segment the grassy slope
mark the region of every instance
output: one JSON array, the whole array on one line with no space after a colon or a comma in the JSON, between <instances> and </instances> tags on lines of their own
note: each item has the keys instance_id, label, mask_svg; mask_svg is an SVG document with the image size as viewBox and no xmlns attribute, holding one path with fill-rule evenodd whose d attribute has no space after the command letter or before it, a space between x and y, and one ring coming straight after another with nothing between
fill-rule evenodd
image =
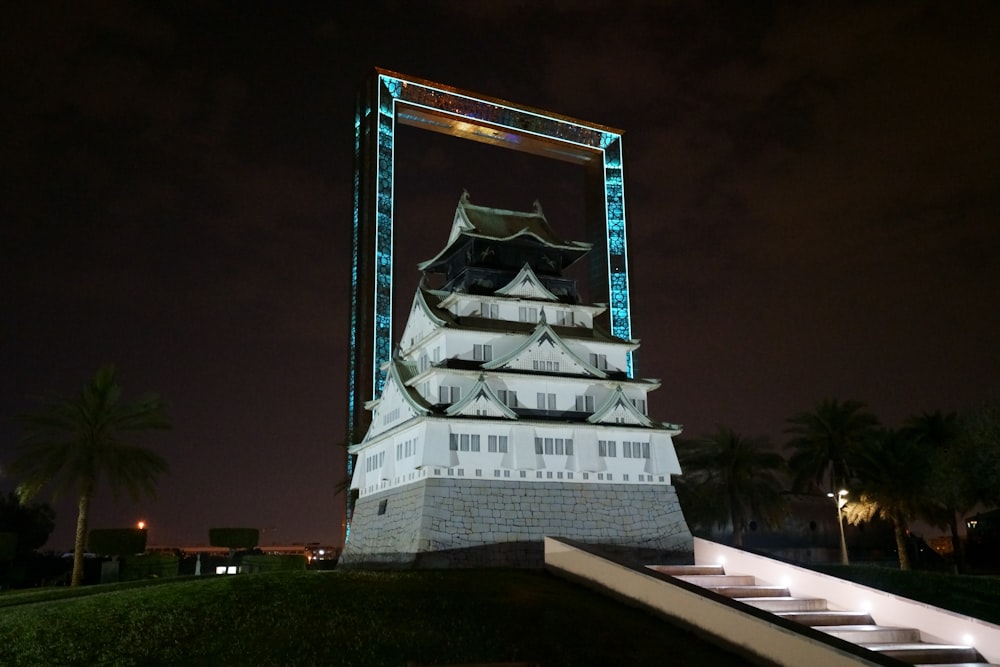
<instances>
[{"instance_id":1,"label":"grassy slope","mask_svg":"<svg viewBox=\"0 0 1000 667\"><path fill-rule=\"evenodd\" d=\"M963 576L937 572L915 571L906 572L889 568L868 566L810 565L812 569L841 578L980 619L995 624L1000 624L1000 576Z\"/></svg>"},{"instance_id":2,"label":"grassy slope","mask_svg":"<svg viewBox=\"0 0 1000 667\"><path fill-rule=\"evenodd\" d=\"M0 607L0 665L74 664L79 665L391 665L505 661L537 661L545 665L680 664L745 665L743 660L645 613L540 572L492 570L459 571L288 573L215 577L178 581L151 587L108 590L84 597Z\"/></svg>"}]
</instances>

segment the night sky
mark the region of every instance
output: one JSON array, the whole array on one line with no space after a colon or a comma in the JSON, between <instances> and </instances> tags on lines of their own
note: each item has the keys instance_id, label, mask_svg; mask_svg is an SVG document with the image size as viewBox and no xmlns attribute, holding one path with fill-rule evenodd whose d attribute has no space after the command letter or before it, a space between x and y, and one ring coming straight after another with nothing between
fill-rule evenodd
<instances>
[{"instance_id":1,"label":"night sky","mask_svg":"<svg viewBox=\"0 0 1000 667\"><path fill-rule=\"evenodd\" d=\"M33 406L28 396L76 392L104 362L116 362L127 397L154 390L168 402L175 429L144 439L172 465L155 501L113 503L105 486L94 506L91 527L122 527L144 517L153 543L205 543L209 527L249 526L262 528L262 542L339 541L343 503L333 490L344 475L347 364L353 119L356 89L376 66L624 130L633 333L640 340L639 374L664 380L650 402L654 417L684 424L687 437L723 426L782 442L786 417L827 397L862 399L890 426L924 410L962 410L998 393L1000 371L1000 2L746 3L551 1L354 3L132 2L35 2L0 4L0 466L9 459L19 431L11 418ZM477 204L528 211L537 197L557 233L582 240L583 173L580 168L406 127L398 131L396 307L406 313L417 276L415 265L442 247L463 187ZM69 546L76 514L72 502L60 501L52 547ZM15 481L0 477L0 491L12 490Z\"/></svg>"}]
</instances>

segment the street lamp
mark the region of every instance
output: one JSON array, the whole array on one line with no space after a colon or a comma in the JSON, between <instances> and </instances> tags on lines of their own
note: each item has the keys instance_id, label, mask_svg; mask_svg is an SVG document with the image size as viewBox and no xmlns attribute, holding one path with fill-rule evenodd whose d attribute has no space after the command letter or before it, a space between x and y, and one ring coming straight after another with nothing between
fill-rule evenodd
<instances>
[{"instance_id":1,"label":"street lamp","mask_svg":"<svg viewBox=\"0 0 1000 667\"><path fill-rule=\"evenodd\" d=\"M837 521L839 529L840 539L841 564L845 565L849 564L848 554L843 523L843 509L847 502L846 497L849 491L842 489L835 495L833 492L827 494L827 496L833 499L837 509Z\"/></svg>"}]
</instances>

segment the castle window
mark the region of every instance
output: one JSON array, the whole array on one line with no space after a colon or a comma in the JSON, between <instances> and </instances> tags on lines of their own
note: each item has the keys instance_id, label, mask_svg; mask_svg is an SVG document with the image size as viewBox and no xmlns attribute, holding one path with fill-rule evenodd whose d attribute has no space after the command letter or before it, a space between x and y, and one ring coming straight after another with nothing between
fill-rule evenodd
<instances>
[{"instance_id":1,"label":"castle window","mask_svg":"<svg viewBox=\"0 0 1000 667\"><path fill-rule=\"evenodd\" d=\"M575 401L576 410L582 412L587 412L591 413L594 412L594 397L589 395L577 395Z\"/></svg>"},{"instance_id":2,"label":"castle window","mask_svg":"<svg viewBox=\"0 0 1000 667\"><path fill-rule=\"evenodd\" d=\"M553 438L544 438L544 453L551 456L554 452L554 443Z\"/></svg>"},{"instance_id":3,"label":"castle window","mask_svg":"<svg viewBox=\"0 0 1000 667\"><path fill-rule=\"evenodd\" d=\"M541 410L547 409L552 410L556 410L556 396L553 392L548 394L540 392L536 394L537 402L537 408Z\"/></svg>"},{"instance_id":4,"label":"castle window","mask_svg":"<svg viewBox=\"0 0 1000 667\"><path fill-rule=\"evenodd\" d=\"M533 323L537 322L538 318L538 313L537 308L534 307L520 306L518 310L518 315L519 321Z\"/></svg>"},{"instance_id":5,"label":"castle window","mask_svg":"<svg viewBox=\"0 0 1000 667\"><path fill-rule=\"evenodd\" d=\"M451 434L450 436L449 447L451 451L458 451L458 434Z\"/></svg>"},{"instance_id":6,"label":"castle window","mask_svg":"<svg viewBox=\"0 0 1000 667\"><path fill-rule=\"evenodd\" d=\"M507 453L508 449L508 436L504 436L488 435L488 452L495 453Z\"/></svg>"},{"instance_id":7,"label":"castle window","mask_svg":"<svg viewBox=\"0 0 1000 667\"><path fill-rule=\"evenodd\" d=\"M500 389L496 392L499 399L507 406L512 408L517 407L517 398L516 391Z\"/></svg>"},{"instance_id":8,"label":"castle window","mask_svg":"<svg viewBox=\"0 0 1000 667\"><path fill-rule=\"evenodd\" d=\"M480 451L480 434L472 434L470 437L470 447L471 451L476 452Z\"/></svg>"},{"instance_id":9,"label":"castle window","mask_svg":"<svg viewBox=\"0 0 1000 667\"><path fill-rule=\"evenodd\" d=\"M499 319L499 304L480 303L480 313L483 318Z\"/></svg>"},{"instance_id":10,"label":"castle window","mask_svg":"<svg viewBox=\"0 0 1000 667\"><path fill-rule=\"evenodd\" d=\"M607 360L606 354L600 354L590 353L589 357L590 363L594 367L599 369L604 370L608 369Z\"/></svg>"},{"instance_id":11,"label":"castle window","mask_svg":"<svg viewBox=\"0 0 1000 667\"><path fill-rule=\"evenodd\" d=\"M540 371L558 372L560 369L559 361L539 360L532 360L532 366L533 370Z\"/></svg>"},{"instance_id":12,"label":"castle window","mask_svg":"<svg viewBox=\"0 0 1000 667\"><path fill-rule=\"evenodd\" d=\"M564 454L564 439L560 438L556 438L554 442L555 444L554 453L558 455Z\"/></svg>"},{"instance_id":13,"label":"castle window","mask_svg":"<svg viewBox=\"0 0 1000 667\"><path fill-rule=\"evenodd\" d=\"M571 311L557 311L556 316L556 324L564 326L574 326L574 313Z\"/></svg>"},{"instance_id":14,"label":"castle window","mask_svg":"<svg viewBox=\"0 0 1000 667\"><path fill-rule=\"evenodd\" d=\"M459 387L441 385L439 388L439 403L454 403L459 401L461 396L461 392Z\"/></svg>"},{"instance_id":15,"label":"castle window","mask_svg":"<svg viewBox=\"0 0 1000 667\"><path fill-rule=\"evenodd\" d=\"M542 438L537 437L534 439L535 447L535 454L540 456L543 452L543 442Z\"/></svg>"},{"instance_id":16,"label":"castle window","mask_svg":"<svg viewBox=\"0 0 1000 667\"><path fill-rule=\"evenodd\" d=\"M611 441L599 440L598 444L599 456L604 457L616 457L616 441Z\"/></svg>"},{"instance_id":17,"label":"castle window","mask_svg":"<svg viewBox=\"0 0 1000 667\"><path fill-rule=\"evenodd\" d=\"M574 452L573 447L573 440L569 438L565 440L565 452L567 456L572 456Z\"/></svg>"},{"instance_id":18,"label":"castle window","mask_svg":"<svg viewBox=\"0 0 1000 667\"><path fill-rule=\"evenodd\" d=\"M474 344L474 360L483 361L490 361L493 357L492 345L486 344Z\"/></svg>"}]
</instances>

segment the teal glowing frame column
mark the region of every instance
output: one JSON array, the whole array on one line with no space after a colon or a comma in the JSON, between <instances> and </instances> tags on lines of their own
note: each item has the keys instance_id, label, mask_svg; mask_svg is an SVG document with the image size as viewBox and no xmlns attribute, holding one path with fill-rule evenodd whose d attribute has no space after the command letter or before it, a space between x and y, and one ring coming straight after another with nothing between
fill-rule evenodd
<instances>
[{"instance_id":1,"label":"teal glowing frame column","mask_svg":"<svg viewBox=\"0 0 1000 667\"><path fill-rule=\"evenodd\" d=\"M348 443L359 442L368 423L364 403L380 394L385 378L382 366L391 359L394 154L394 131L399 123L585 166L588 172L588 201L594 201L597 210L589 213L590 239L595 245L595 260L605 259L596 252L606 250L606 291L593 282L592 289L608 301L611 332L620 338L631 339L631 326L626 235L622 134L619 130L480 95L377 68L359 95L355 125L355 154L351 334ZM634 361L630 352L626 370L629 377L634 376Z\"/></svg>"}]
</instances>

